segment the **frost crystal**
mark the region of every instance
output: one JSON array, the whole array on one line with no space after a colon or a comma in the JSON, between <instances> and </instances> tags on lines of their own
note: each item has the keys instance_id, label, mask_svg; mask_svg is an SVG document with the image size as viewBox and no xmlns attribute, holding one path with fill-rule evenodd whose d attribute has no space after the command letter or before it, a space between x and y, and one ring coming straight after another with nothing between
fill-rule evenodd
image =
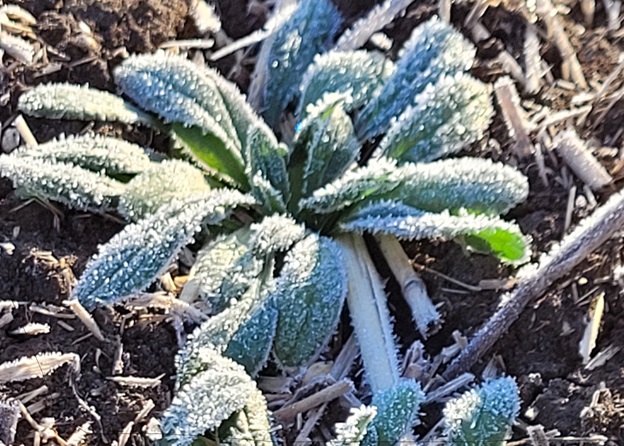
<instances>
[{"instance_id":1,"label":"frost crystal","mask_svg":"<svg viewBox=\"0 0 624 446\"><path fill-rule=\"evenodd\" d=\"M296 244L287 255L276 286L275 299L279 314L275 344L275 354L279 362L285 366L300 366L308 361L323 348L333 332L338 320L347 291L347 279L343 268L341 250L332 239L311 234Z\"/></svg>"},{"instance_id":2,"label":"frost crystal","mask_svg":"<svg viewBox=\"0 0 624 446\"><path fill-rule=\"evenodd\" d=\"M235 191L227 191L219 190L189 197L172 203L168 206L163 206L160 210L138 222L127 226L107 243L99 247L99 252L90 262L71 295L88 308L92 308L97 304L111 304L135 292L141 291L151 284L164 270L183 246L187 244L200 228L200 224L205 221L209 224L216 224L225 219L234 208L240 205L250 205L256 203L252 198Z\"/></svg>"},{"instance_id":3,"label":"frost crystal","mask_svg":"<svg viewBox=\"0 0 624 446\"><path fill-rule=\"evenodd\" d=\"M197 437L206 431L218 428L221 423L237 411L242 409L256 391L255 384L240 365L220 355L216 351L205 348L204 352L207 368L181 387L164 415L161 423L165 439L173 446L189 446Z\"/></svg>"},{"instance_id":4,"label":"frost crystal","mask_svg":"<svg viewBox=\"0 0 624 446\"><path fill-rule=\"evenodd\" d=\"M105 212L113 208L117 197L125 190L123 184L97 173L92 172L70 164L52 162L44 159L23 157L18 154L0 157L0 176L9 178L17 188L21 189L28 195L61 202L73 208L98 212Z\"/></svg>"},{"instance_id":5,"label":"frost crystal","mask_svg":"<svg viewBox=\"0 0 624 446\"><path fill-rule=\"evenodd\" d=\"M459 73L453 76L444 76L435 84L428 85L423 92L416 97L412 106L408 107L392 124L377 150L380 155L398 159L400 163L430 161L455 153L482 137L484 131L493 113L489 88L467 74Z\"/></svg>"},{"instance_id":6,"label":"frost crystal","mask_svg":"<svg viewBox=\"0 0 624 446\"><path fill-rule=\"evenodd\" d=\"M115 80L125 93L142 108L160 116L167 122L178 122L188 126L196 126L202 129L204 133L210 133L223 142L232 153L240 153L241 146L235 129L220 93L213 80L205 72L204 68L183 58L175 56L167 56L162 52L151 55L132 56L122 63L115 71Z\"/></svg>"},{"instance_id":7,"label":"frost crystal","mask_svg":"<svg viewBox=\"0 0 624 446\"><path fill-rule=\"evenodd\" d=\"M377 408L373 406L362 406L358 408L351 409L351 413L344 423L337 423L335 427L336 434L335 439L327 443L326 446L359 446L367 432L367 427L375 417L377 413Z\"/></svg>"},{"instance_id":8,"label":"frost crystal","mask_svg":"<svg viewBox=\"0 0 624 446\"><path fill-rule=\"evenodd\" d=\"M389 78L379 93L362 111L359 115L356 122L356 132L362 141L385 132L392 119L401 115L414 99L415 95L423 91L428 84L435 84L442 75L449 75L469 69L472 65L476 50L462 35L448 24L435 17L416 28L400 53L395 73Z\"/></svg>"},{"instance_id":9,"label":"frost crystal","mask_svg":"<svg viewBox=\"0 0 624 446\"><path fill-rule=\"evenodd\" d=\"M380 54L366 51L356 51L346 52L333 51L315 56L313 64L309 66L302 80L299 88L301 93L298 110L298 115L304 113L308 105L315 104L325 95L329 93L347 94L352 98L346 110L359 108L372 98L376 91L394 71L394 63Z\"/></svg>"},{"instance_id":10,"label":"frost crystal","mask_svg":"<svg viewBox=\"0 0 624 446\"><path fill-rule=\"evenodd\" d=\"M448 402L444 410L444 419L446 426L448 438L453 446L502 446L507 438L511 425L518 415L520 407L517 385L511 377L504 377L487 381L478 388L468 391L460 397Z\"/></svg>"},{"instance_id":11,"label":"frost crystal","mask_svg":"<svg viewBox=\"0 0 624 446\"><path fill-rule=\"evenodd\" d=\"M306 157L303 175L302 195L307 196L315 190L340 177L359 156L360 145L354 134L352 123L344 108L344 96L336 94L326 94L321 101L314 106L309 107L309 116L301 123L301 129L296 136L295 145L295 150L305 153Z\"/></svg>"},{"instance_id":12,"label":"frost crystal","mask_svg":"<svg viewBox=\"0 0 624 446\"><path fill-rule=\"evenodd\" d=\"M210 190L210 187L206 181L202 172L188 163L180 160L165 160L159 163L151 163L149 167L131 180L120 198L119 211L129 219L135 221L154 213L162 206L167 204L174 200L179 199Z\"/></svg>"},{"instance_id":13,"label":"frost crystal","mask_svg":"<svg viewBox=\"0 0 624 446\"><path fill-rule=\"evenodd\" d=\"M266 400L260 391L256 390L252 394L244 408L238 412L230 419L223 423L219 430L220 445L227 446L271 446L274 444L272 440Z\"/></svg>"},{"instance_id":14,"label":"frost crystal","mask_svg":"<svg viewBox=\"0 0 624 446\"><path fill-rule=\"evenodd\" d=\"M315 55L328 49L336 33L341 22L340 14L334 5L330 0L317 0L315 1L300 1L297 9L290 18L263 46L262 51L269 53L264 57L259 57L259 60L267 60L268 67L262 67L267 70L267 74L264 87L264 116L270 126L275 127L283 110L296 92L301 77L307 68L313 61Z\"/></svg>"},{"instance_id":15,"label":"frost crystal","mask_svg":"<svg viewBox=\"0 0 624 446\"><path fill-rule=\"evenodd\" d=\"M91 89L87 86L82 86L67 84L47 84L38 86L21 95L18 104L19 109L25 113L32 116L54 119L65 119L115 121L131 124L141 123L152 124L153 120L148 116L123 100L119 97L107 92Z\"/></svg>"},{"instance_id":16,"label":"frost crystal","mask_svg":"<svg viewBox=\"0 0 624 446\"><path fill-rule=\"evenodd\" d=\"M135 174L148 168L151 164L149 157L141 147L119 139L92 134L55 140L32 147L23 147L13 153L15 156L36 158L53 162L61 162L75 165L94 172L103 172L109 176L129 174Z\"/></svg>"}]
</instances>

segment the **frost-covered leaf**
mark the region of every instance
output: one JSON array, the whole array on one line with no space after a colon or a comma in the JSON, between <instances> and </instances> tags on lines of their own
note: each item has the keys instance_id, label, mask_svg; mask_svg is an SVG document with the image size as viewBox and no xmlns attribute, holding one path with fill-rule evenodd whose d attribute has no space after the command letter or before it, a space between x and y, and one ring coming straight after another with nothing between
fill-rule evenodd
<instances>
[{"instance_id":1,"label":"frost-covered leaf","mask_svg":"<svg viewBox=\"0 0 624 446\"><path fill-rule=\"evenodd\" d=\"M124 190L124 184L100 174L86 170L71 164L53 162L43 159L29 158L13 155L0 156L0 176L9 178L17 189L22 191L28 196L32 196L47 200L57 201L75 209L105 212L113 208L118 197Z\"/></svg>"},{"instance_id":2,"label":"frost-covered leaf","mask_svg":"<svg viewBox=\"0 0 624 446\"><path fill-rule=\"evenodd\" d=\"M252 394L245 407L223 423L219 429L219 444L225 446L273 446L274 444L270 431L271 427L269 422L267 404L265 399L261 392L256 389Z\"/></svg>"},{"instance_id":3,"label":"frost-covered leaf","mask_svg":"<svg viewBox=\"0 0 624 446\"><path fill-rule=\"evenodd\" d=\"M221 189L177 200L166 206L161 207L157 212L137 222L127 226L107 243L99 247L99 252L88 264L85 271L73 291L72 296L80 301L86 308L92 308L98 304L111 304L128 295L145 289L161 274L183 246L190 242L202 223L217 224L227 217L236 206L255 204L253 198L235 191Z\"/></svg>"},{"instance_id":4,"label":"frost-covered leaf","mask_svg":"<svg viewBox=\"0 0 624 446\"><path fill-rule=\"evenodd\" d=\"M260 57L259 60L267 60L267 74L264 86L264 100L263 115L270 126L275 128L281 114L288 103L296 93L300 79L316 54L323 52L328 49L336 33L341 22L340 14L334 5L330 0L318 0L316 1L300 1L297 9L273 36L264 43L262 51L268 53L268 57Z\"/></svg>"},{"instance_id":5,"label":"frost-covered leaf","mask_svg":"<svg viewBox=\"0 0 624 446\"><path fill-rule=\"evenodd\" d=\"M202 172L188 163L180 160L165 160L159 163L151 163L149 167L129 181L125 190L120 199L119 210L128 220L136 221L156 212L160 207L167 204L176 199L182 199L192 195L210 190L210 186L206 181Z\"/></svg>"},{"instance_id":6,"label":"frost-covered leaf","mask_svg":"<svg viewBox=\"0 0 624 446\"><path fill-rule=\"evenodd\" d=\"M107 176L131 175L144 171L152 164L146 152L139 146L132 144L120 139L91 134L82 136L56 140L35 146L25 146L12 153L17 156L26 158L30 157L39 159L72 164L94 172L105 172Z\"/></svg>"},{"instance_id":7,"label":"frost-covered leaf","mask_svg":"<svg viewBox=\"0 0 624 446\"><path fill-rule=\"evenodd\" d=\"M20 410L20 405L18 401L9 399L10 400L5 400L5 396L0 399L0 445L12 445L15 437L17 424L21 415Z\"/></svg>"},{"instance_id":8,"label":"frost-covered leaf","mask_svg":"<svg viewBox=\"0 0 624 446\"><path fill-rule=\"evenodd\" d=\"M252 193L259 203L262 203L263 211L269 214L277 212L282 213L286 213L286 203L282 194L279 190L275 189L271 183L266 179L262 173L257 173L252 180Z\"/></svg>"},{"instance_id":9,"label":"frost-covered leaf","mask_svg":"<svg viewBox=\"0 0 624 446\"><path fill-rule=\"evenodd\" d=\"M368 431L376 431L370 439L368 433L362 442L363 446L374 446L395 445L401 438L417 421L418 410L424 399L424 393L416 380L404 379L391 388L380 392L374 395L371 405L377 407L377 414L368 427Z\"/></svg>"},{"instance_id":10,"label":"frost-covered leaf","mask_svg":"<svg viewBox=\"0 0 624 446\"><path fill-rule=\"evenodd\" d=\"M132 56L124 61L114 72L116 82L126 94L142 108L158 115L167 122L180 123L187 127L199 127L203 133L212 135L211 144L215 145L219 142L234 155L240 157L240 142L226 106L219 91L214 82L201 66L181 57L159 52L154 54Z\"/></svg>"},{"instance_id":11,"label":"frost-covered leaf","mask_svg":"<svg viewBox=\"0 0 624 446\"><path fill-rule=\"evenodd\" d=\"M493 113L489 87L466 74L458 73L453 76L444 76L435 84L428 85L423 92L416 97L413 104L406 109L391 126L377 149L377 154L390 158L394 158L401 162L415 162L432 161L457 152L482 137Z\"/></svg>"},{"instance_id":12,"label":"frost-covered leaf","mask_svg":"<svg viewBox=\"0 0 624 446\"><path fill-rule=\"evenodd\" d=\"M342 263L341 250L332 239L311 234L296 244L286 256L283 267L276 284L275 300L279 313L279 318L274 350L278 361L285 366L299 366L304 364L322 349L333 332L337 323L347 291L347 280Z\"/></svg>"},{"instance_id":13,"label":"frost-covered leaf","mask_svg":"<svg viewBox=\"0 0 624 446\"><path fill-rule=\"evenodd\" d=\"M301 97L299 101L298 116L305 112L307 106L317 103L324 95L330 92L334 93L347 94L351 97L350 103L344 105L348 111L359 108L371 99L375 92L394 71L394 63L381 54L365 51L333 51L315 56L313 64L308 67L299 88Z\"/></svg>"},{"instance_id":14,"label":"frost-covered leaf","mask_svg":"<svg viewBox=\"0 0 624 446\"><path fill-rule=\"evenodd\" d=\"M233 300L241 297L259 276L268 260L277 252L284 251L304 236L305 228L286 216L272 216L266 218L260 223L243 228L231 234L223 235L210 242L198 253L196 261L191 270L189 280L186 285L205 300L213 314L223 311ZM183 293L183 299L188 300L193 296Z\"/></svg>"},{"instance_id":15,"label":"frost-covered leaf","mask_svg":"<svg viewBox=\"0 0 624 446\"><path fill-rule=\"evenodd\" d=\"M307 196L318 188L327 184L341 176L358 157L360 150L360 145L354 134L352 123L344 108L344 96L328 94L315 106L310 108L310 113L301 125L301 129L296 136L295 144L296 150L306 151L306 159L303 174L302 195Z\"/></svg>"},{"instance_id":16,"label":"frost-covered leaf","mask_svg":"<svg viewBox=\"0 0 624 446\"><path fill-rule=\"evenodd\" d=\"M359 20L349 29L342 34L334 47L338 50L354 50L363 46L369 39L374 34L387 26L409 6L415 0L386 0L386 1L372 8L366 16Z\"/></svg>"},{"instance_id":17,"label":"frost-covered leaf","mask_svg":"<svg viewBox=\"0 0 624 446\"><path fill-rule=\"evenodd\" d=\"M329 213L340 210L362 201L368 197L386 194L398 187L402 181L396 173L398 169L395 162L391 160L380 159L370 166L357 168L344 174L339 178L314 192L311 196L300 201L300 207L319 213Z\"/></svg>"},{"instance_id":18,"label":"frost-covered leaf","mask_svg":"<svg viewBox=\"0 0 624 446\"><path fill-rule=\"evenodd\" d=\"M375 417L377 413L377 408L373 406L365 406L363 405L359 408L351 409L351 413L344 423L337 423L335 427L336 438L327 443L326 446L359 446L367 432L367 428L371 422Z\"/></svg>"},{"instance_id":19,"label":"frost-covered leaf","mask_svg":"<svg viewBox=\"0 0 624 446\"><path fill-rule=\"evenodd\" d=\"M395 73L390 77L374 99L362 110L356 121L356 132L362 141L385 132L391 122L392 118L398 117L412 102L415 96L423 91L428 84L436 83L442 75L451 75L457 72L464 71L471 67L475 54L475 48L457 31L450 25L436 17L416 28L399 54L400 59L397 63Z\"/></svg>"},{"instance_id":20,"label":"frost-covered leaf","mask_svg":"<svg viewBox=\"0 0 624 446\"><path fill-rule=\"evenodd\" d=\"M259 175L264 180L262 184L269 183L274 190L278 192L284 203L288 202L290 195L290 188L286 166L288 154L288 150L286 146L278 144L276 138L269 129L263 126L250 128L247 138L247 166L246 173L253 186L255 186L255 181ZM283 207L274 208L270 207L270 203L264 203L269 209L276 212L280 212L285 211Z\"/></svg>"},{"instance_id":21,"label":"frost-covered leaf","mask_svg":"<svg viewBox=\"0 0 624 446\"><path fill-rule=\"evenodd\" d=\"M222 422L244 407L257 390L255 384L240 365L229 359L222 356L215 350L205 347L202 352L205 369L179 388L169 408L165 411L161 424L165 439L171 446L189 446L197 436L204 434L206 431L218 429Z\"/></svg>"},{"instance_id":22,"label":"frost-covered leaf","mask_svg":"<svg viewBox=\"0 0 624 446\"><path fill-rule=\"evenodd\" d=\"M155 124L153 119L119 97L107 92L93 89L86 86L67 84L42 84L20 95L18 107L21 111L31 116L55 119L65 119L111 121L122 122L128 124L144 123L150 125Z\"/></svg>"},{"instance_id":23,"label":"frost-covered leaf","mask_svg":"<svg viewBox=\"0 0 624 446\"><path fill-rule=\"evenodd\" d=\"M528 260L530 252L530 241L528 237L524 236L518 226L504 221L497 217L469 214L461 211L456 215L451 215L447 210L440 213L425 212L396 202L377 202L364 207L349 217L340 227L343 231L360 233L365 232L376 234L390 234L402 239L414 240L440 238L448 240L459 237L465 237L466 242L480 251L494 254L504 261L515 263L521 263Z\"/></svg>"},{"instance_id":24,"label":"frost-covered leaf","mask_svg":"<svg viewBox=\"0 0 624 446\"><path fill-rule=\"evenodd\" d=\"M277 318L277 312L270 294L273 290L273 261L265 269L264 277L254 280L239 301L235 301L223 311L212 317L197 328L189 339L185 348L177 359L178 383L183 384L205 369L206 365L203 361L201 354L204 348L209 347L244 366L250 375L255 375L264 365L268 357L275 333Z\"/></svg>"},{"instance_id":25,"label":"frost-covered leaf","mask_svg":"<svg viewBox=\"0 0 624 446\"><path fill-rule=\"evenodd\" d=\"M430 163L407 164L397 167L392 160L380 158L373 161L368 167L360 168L346 174L341 178L314 192L310 198L302 200L302 205L318 213L326 213L333 212L364 201L368 202L385 199L394 200L424 211L439 212L447 209L452 212L464 208L472 212L491 214L502 214L526 199L528 192L528 181L522 174L513 168L484 159L472 158L449 159Z\"/></svg>"},{"instance_id":26,"label":"frost-covered leaf","mask_svg":"<svg viewBox=\"0 0 624 446\"><path fill-rule=\"evenodd\" d=\"M508 376L487 381L480 386L465 393L459 397L448 402L444 409L444 418L448 439L452 446L501 446L505 444L512 424L518 415L520 408L520 403L517 386L514 380Z\"/></svg>"}]
</instances>

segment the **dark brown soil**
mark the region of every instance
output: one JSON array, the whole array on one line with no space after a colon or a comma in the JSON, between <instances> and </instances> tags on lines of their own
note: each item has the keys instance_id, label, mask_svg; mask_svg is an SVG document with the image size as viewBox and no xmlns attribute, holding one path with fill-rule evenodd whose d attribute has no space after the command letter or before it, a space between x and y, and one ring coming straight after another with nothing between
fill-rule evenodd
<instances>
[{"instance_id":1,"label":"dark brown soil","mask_svg":"<svg viewBox=\"0 0 624 446\"><path fill-rule=\"evenodd\" d=\"M621 263L623 237L612 239L529 307L473 373L479 374L489 359L496 358L502 370L518 379L523 399L521 420L569 435L584 436L597 433L607 436L611 446L624 443L624 350L591 372L585 369L577 352L587 310L587 298L578 303L574 296L605 294L606 309L595 352L620 343L624 332L624 302L621 285L614 278L613 268ZM0 330L0 363L40 352L75 352L81 356L81 372L77 386L78 395L102 417L101 426L94 422L88 445L110 444L150 399L156 404L150 416L158 417L170 401L177 343L173 329L155 314L141 315L98 309L94 315L109 342L96 341L77 320L62 320L75 330L68 332L56 318L41 315L22 305L14 314L14 322ZM184 0L12 0L37 16L36 34L48 57L30 68L6 57L0 73L0 96L9 92L9 103L0 109L0 122L4 127L14 119L16 99L24 89L40 83L66 81L114 91L111 72L127 53L152 51L169 39L197 37ZM35 202L25 205L14 193L9 182L0 179L0 242L12 242L16 250L10 254L0 248L0 299L61 305L67 296L73 274L79 276L91 254L122 227L110 218L61 209L64 216L56 230L52 212ZM568 190L555 181L563 165L556 157L546 157L547 167L553 170L549 187L541 183L534 160L515 160L505 124L497 112L488 135L500 144L486 147L477 144L468 153L516 164L530 179L531 193L528 202L509 213L533 239L536 254L548 249L563 237ZM444 327L424 344L432 356L451 343L454 330L469 335L495 311L501 293L497 291L469 291L426 270L422 276L435 303L443 303ZM447 243L419 243L405 246L416 263L476 287L484 279L505 279L514 273L488 256L467 256L458 245ZM482 20L494 37L479 44L479 61L472 73L487 82L495 81L504 73L493 59L503 47L520 59L525 19L509 4L489 8ZM0 387L0 395L17 396L45 385L57 395L34 418L54 417L59 434L65 438L93 417L80 407L68 381L66 366L49 377ZM572 40L587 78L602 82L617 64L622 42L604 31L605 16L599 1L594 26ZM267 14L262 2L220 0L216 3L227 34L236 39L261 26ZM578 132L585 138L596 138L603 146L622 147L624 101L616 102L601 124L593 128L594 114ZM398 48L415 26L435 12L437 1L417 2L386 31ZM123 387L109 381L118 344L123 344L123 375L146 377L163 376L159 385L150 389ZM405 348L418 338L392 279L388 287L396 321L396 329ZM84 129L85 123L61 123L31 119L27 120L39 141ZM161 139L150 132L118 126L95 125L96 130L119 135L162 150ZM567 109L574 93L554 87L547 87L537 95L525 98L558 110ZM253 66L245 60L240 67L232 55L216 65L244 88ZM52 333L34 338L17 337L8 333L28 322L48 322ZM376 1L341 1L336 2L350 22L361 16ZM542 55L558 78L560 61L556 48L544 43ZM21 421L16 444L33 444L32 427ZM469 5L453 6L453 22L460 27ZM583 23L581 14L575 9L564 20L568 29ZM141 425L135 426L128 444L146 444ZM591 212L587 207L577 206L573 215L572 226ZM84 21L93 32L92 40L86 39L79 22ZM605 155L600 159L611 170L619 160ZM427 416L421 428L424 432L437 420ZM602 203L618 186L597 196ZM520 428L514 430L515 438L524 438L527 433ZM49 74L44 70L55 63L59 69ZM579 191L583 192L582 182L574 181Z\"/></svg>"}]
</instances>

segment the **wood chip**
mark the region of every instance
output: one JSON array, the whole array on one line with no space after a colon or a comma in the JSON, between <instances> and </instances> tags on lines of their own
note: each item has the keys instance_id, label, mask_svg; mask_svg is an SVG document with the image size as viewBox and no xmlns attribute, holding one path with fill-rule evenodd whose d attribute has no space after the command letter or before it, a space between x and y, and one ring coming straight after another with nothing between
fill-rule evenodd
<instances>
[{"instance_id":1,"label":"wood chip","mask_svg":"<svg viewBox=\"0 0 624 446\"><path fill-rule=\"evenodd\" d=\"M593 357L585 366L585 370L593 370L602 366L607 363L607 361L614 357L622 348L618 346L611 345L606 348L602 350Z\"/></svg>"},{"instance_id":2,"label":"wood chip","mask_svg":"<svg viewBox=\"0 0 624 446\"><path fill-rule=\"evenodd\" d=\"M601 189L612 182L612 178L605 168L595 157L591 152L584 141L580 139L574 130L566 130L558 134L553 141L553 145L559 154L574 173L593 190Z\"/></svg>"},{"instance_id":3,"label":"wood chip","mask_svg":"<svg viewBox=\"0 0 624 446\"><path fill-rule=\"evenodd\" d=\"M45 323L29 323L9 332L9 334L14 335L18 335L33 336L50 333L50 326Z\"/></svg>"},{"instance_id":4,"label":"wood chip","mask_svg":"<svg viewBox=\"0 0 624 446\"><path fill-rule=\"evenodd\" d=\"M601 321L603 316L605 303L604 299L605 293L602 292L592 300L588 310L585 330L579 345L579 352L583 360L583 364L588 364L590 360L591 354L596 345L596 341L599 333Z\"/></svg>"},{"instance_id":5,"label":"wood chip","mask_svg":"<svg viewBox=\"0 0 624 446\"><path fill-rule=\"evenodd\" d=\"M82 444L86 444L86 439L87 435L91 433L91 426L92 424L89 420L77 428L71 435L67 440L67 446L78 446Z\"/></svg>"},{"instance_id":6,"label":"wood chip","mask_svg":"<svg viewBox=\"0 0 624 446\"><path fill-rule=\"evenodd\" d=\"M73 299L64 301L63 304L70 308L74 313L94 336L101 341L105 341L105 339L97 324L93 318L88 312L80 303L78 300Z\"/></svg>"},{"instance_id":7,"label":"wood chip","mask_svg":"<svg viewBox=\"0 0 624 446\"><path fill-rule=\"evenodd\" d=\"M293 420L297 415L312 409L325 403L341 396L348 392L353 390L353 383L346 379L335 383L305 398L283 407L273 413L274 417L281 422Z\"/></svg>"},{"instance_id":8,"label":"wood chip","mask_svg":"<svg viewBox=\"0 0 624 446\"><path fill-rule=\"evenodd\" d=\"M65 364L69 364L76 372L80 372L80 357L74 353L62 353L55 352L51 353L40 353L31 357L23 357L16 360L0 364L0 383L23 381L35 378L40 378L52 372Z\"/></svg>"},{"instance_id":9,"label":"wood chip","mask_svg":"<svg viewBox=\"0 0 624 446\"><path fill-rule=\"evenodd\" d=\"M495 95L500 106L511 139L515 141L512 147L515 154L521 158L529 157L535 150L529 134L532 129L530 122L527 118L525 111L521 108L519 95L511 79L507 77L503 77L494 84Z\"/></svg>"}]
</instances>

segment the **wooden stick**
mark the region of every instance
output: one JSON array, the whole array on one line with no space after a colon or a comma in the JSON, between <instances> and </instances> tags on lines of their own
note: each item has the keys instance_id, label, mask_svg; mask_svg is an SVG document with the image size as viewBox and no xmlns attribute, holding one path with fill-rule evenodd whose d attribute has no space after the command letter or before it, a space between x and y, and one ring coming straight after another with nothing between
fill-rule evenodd
<instances>
[{"instance_id":1,"label":"wooden stick","mask_svg":"<svg viewBox=\"0 0 624 446\"><path fill-rule=\"evenodd\" d=\"M443 377L449 380L467 371L482 358L518 318L528 303L545 292L557 280L567 274L592 252L599 247L624 226L624 193L620 192L611 197L608 202L583 221L572 233L565 237L561 244L542 256L538 264L525 267L518 273L519 283L515 290L503 296L501 305L494 315L480 328L467 345L444 372Z\"/></svg>"}]
</instances>

